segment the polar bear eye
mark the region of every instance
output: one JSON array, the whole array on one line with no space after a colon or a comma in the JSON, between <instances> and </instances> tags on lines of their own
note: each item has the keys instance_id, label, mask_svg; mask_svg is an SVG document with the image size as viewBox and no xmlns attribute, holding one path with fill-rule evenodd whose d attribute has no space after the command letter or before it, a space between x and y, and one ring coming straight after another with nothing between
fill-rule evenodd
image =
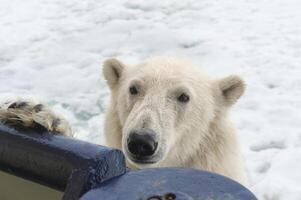
<instances>
[{"instance_id":1,"label":"polar bear eye","mask_svg":"<svg viewBox=\"0 0 301 200\"><path fill-rule=\"evenodd\" d=\"M187 94L183 93L179 96L178 97L177 99L179 102L186 103L190 100L190 98Z\"/></svg>"},{"instance_id":2,"label":"polar bear eye","mask_svg":"<svg viewBox=\"0 0 301 200\"><path fill-rule=\"evenodd\" d=\"M132 86L129 88L129 92L133 95L137 95L139 92L136 86Z\"/></svg>"}]
</instances>

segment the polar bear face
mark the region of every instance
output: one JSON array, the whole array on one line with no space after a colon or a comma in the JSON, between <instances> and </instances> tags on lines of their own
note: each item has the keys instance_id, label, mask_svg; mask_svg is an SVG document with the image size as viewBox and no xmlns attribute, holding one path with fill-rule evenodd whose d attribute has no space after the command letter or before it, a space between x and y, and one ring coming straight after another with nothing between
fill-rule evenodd
<instances>
[{"instance_id":1,"label":"polar bear face","mask_svg":"<svg viewBox=\"0 0 301 200\"><path fill-rule=\"evenodd\" d=\"M104 65L103 72L111 91L111 105L108 111L106 121L107 126L105 135L110 146L122 149L129 163L133 167L138 168L171 166L171 163L185 163L194 152L202 145L207 145L206 140L210 135L210 126L219 113L224 111L240 97L244 89L244 84L237 76L231 76L221 80L214 80L210 78L187 61L181 60L175 58L157 57L148 60L141 64L133 66L126 65L115 59L107 60ZM120 128L112 128L113 126Z\"/></svg>"}]
</instances>

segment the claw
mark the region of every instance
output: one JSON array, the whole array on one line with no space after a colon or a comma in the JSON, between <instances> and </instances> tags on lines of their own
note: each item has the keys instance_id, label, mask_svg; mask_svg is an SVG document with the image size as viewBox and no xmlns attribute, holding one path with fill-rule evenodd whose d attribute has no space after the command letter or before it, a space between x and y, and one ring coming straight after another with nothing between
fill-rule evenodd
<instances>
[{"instance_id":1,"label":"claw","mask_svg":"<svg viewBox=\"0 0 301 200\"><path fill-rule=\"evenodd\" d=\"M39 112L42 111L44 106L42 104L38 104L34 106L33 109L35 112Z\"/></svg>"},{"instance_id":2,"label":"claw","mask_svg":"<svg viewBox=\"0 0 301 200\"><path fill-rule=\"evenodd\" d=\"M23 101L19 102L15 102L8 106L9 109L23 108L29 105L27 102Z\"/></svg>"},{"instance_id":3,"label":"claw","mask_svg":"<svg viewBox=\"0 0 301 200\"><path fill-rule=\"evenodd\" d=\"M17 103L16 102L12 103L12 104L8 106L8 109L12 108L16 108L17 107Z\"/></svg>"},{"instance_id":4,"label":"claw","mask_svg":"<svg viewBox=\"0 0 301 200\"><path fill-rule=\"evenodd\" d=\"M29 105L27 102L20 102L17 104L17 108L23 108Z\"/></svg>"},{"instance_id":5,"label":"claw","mask_svg":"<svg viewBox=\"0 0 301 200\"><path fill-rule=\"evenodd\" d=\"M61 122L61 121L59 118L55 118L52 123L52 127L54 130L58 127Z\"/></svg>"}]
</instances>

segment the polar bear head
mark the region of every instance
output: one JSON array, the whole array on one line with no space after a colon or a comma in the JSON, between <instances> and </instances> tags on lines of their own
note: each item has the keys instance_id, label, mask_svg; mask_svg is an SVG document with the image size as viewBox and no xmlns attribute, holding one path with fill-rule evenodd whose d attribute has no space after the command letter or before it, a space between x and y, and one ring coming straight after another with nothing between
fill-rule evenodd
<instances>
[{"instance_id":1,"label":"polar bear head","mask_svg":"<svg viewBox=\"0 0 301 200\"><path fill-rule=\"evenodd\" d=\"M244 92L244 82L237 76L231 76L221 79L212 79L188 61L176 58L164 57L155 57L149 59L138 65L126 65L116 59L109 59L104 64L103 73L111 92L111 100L110 105L107 111L105 123L105 134L108 146L121 149L124 153L130 166L137 168L172 166L177 162L179 166L189 160L191 155L201 146L211 145L207 138L212 138L210 129L215 120L227 112L228 108L236 102Z\"/></svg>"}]
</instances>

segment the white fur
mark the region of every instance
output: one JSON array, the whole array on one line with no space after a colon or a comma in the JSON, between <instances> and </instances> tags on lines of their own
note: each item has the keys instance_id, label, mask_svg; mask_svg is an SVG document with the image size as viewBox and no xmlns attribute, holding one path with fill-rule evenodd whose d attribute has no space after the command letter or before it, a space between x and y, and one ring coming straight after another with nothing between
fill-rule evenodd
<instances>
[{"instance_id":1,"label":"white fur","mask_svg":"<svg viewBox=\"0 0 301 200\"><path fill-rule=\"evenodd\" d=\"M115 59L107 60L104 65L103 72L111 91L111 101L106 113L105 126L105 133L107 145L120 149L125 153L129 165L133 168L162 167L188 167L206 170L222 174L245 184L246 180L242 164L241 156L234 128L228 117L228 110L243 93L245 87L243 82L238 76L230 76L220 80L216 80L211 78L187 61L174 58L156 57L145 61L141 64L132 66L126 65ZM72 132L68 122L63 118L57 115L44 105L22 99L18 99L0 104L0 122L12 125L20 125L31 128L38 124L55 133L72 136ZM142 128L154 131L158 142L158 147L155 155L156 161L151 164L138 164L130 159L127 152L127 138L132 130L138 130ZM190 101L186 103L181 103L176 99L182 92L190 96ZM139 95L133 96L129 95L129 88L132 84L139 88Z\"/></svg>"},{"instance_id":2,"label":"white fur","mask_svg":"<svg viewBox=\"0 0 301 200\"><path fill-rule=\"evenodd\" d=\"M67 120L63 117L59 115L54 112L47 106L43 104L37 103L35 100L31 99L18 98L14 98L0 103L0 122L12 126L22 126L28 128L33 128L37 125L44 127L47 130L55 134L61 134L72 137L73 133L71 128Z\"/></svg>"},{"instance_id":3,"label":"white fur","mask_svg":"<svg viewBox=\"0 0 301 200\"><path fill-rule=\"evenodd\" d=\"M138 65L125 65L115 59L107 60L104 65L103 72L111 91L111 101L106 113L105 126L106 145L123 150L126 156L126 140L131 130L141 128L141 124L147 121L147 128L154 130L159 137L158 151L161 151L158 162L151 164L139 164L127 159L130 166L134 168L159 167L188 167L215 172L229 177L244 184L246 183L240 150L234 128L228 117L228 110L244 92L244 83L238 76L230 76L220 80L216 80L211 78L187 61L168 57L154 57ZM182 92L189 93L190 101L186 104L177 103L176 96ZM132 84L139 86L139 95L134 97L129 94L129 88Z\"/></svg>"}]
</instances>

